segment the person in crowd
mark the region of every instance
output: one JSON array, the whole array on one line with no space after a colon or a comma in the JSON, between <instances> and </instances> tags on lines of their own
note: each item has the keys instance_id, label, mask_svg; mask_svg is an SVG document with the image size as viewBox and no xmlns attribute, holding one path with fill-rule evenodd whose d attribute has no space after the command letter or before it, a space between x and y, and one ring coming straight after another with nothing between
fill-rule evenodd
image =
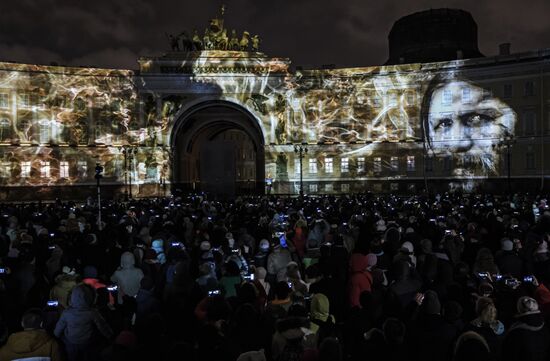
<instances>
[{"instance_id":1,"label":"person in crowd","mask_svg":"<svg viewBox=\"0 0 550 361\"><path fill-rule=\"evenodd\" d=\"M68 302L70 293L77 284L79 280L79 277L76 273L74 269L67 266L63 266L62 273L55 277L55 284L52 288L50 292L50 300L57 300L61 306L61 307L66 308L68 307Z\"/></svg>"},{"instance_id":2,"label":"person in crowd","mask_svg":"<svg viewBox=\"0 0 550 361\"><path fill-rule=\"evenodd\" d=\"M536 300L527 296L521 296L517 302L517 310L516 321L511 325L509 330L504 339L504 343L502 357L503 361L520 360L530 361L541 360L547 360L550 353L550 334L545 324L545 321L539 309L539 306Z\"/></svg>"},{"instance_id":3,"label":"person in crowd","mask_svg":"<svg viewBox=\"0 0 550 361\"><path fill-rule=\"evenodd\" d=\"M55 361L62 361L63 359L61 350L57 340L48 334L43 328L43 319L41 310L37 309L30 309L25 312L20 323L23 331L11 334L5 345L0 348L0 360L32 360Z\"/></svg>"},{"instance_id":4,"label":"person in crowd","mask_svg":"<svg viewBox=\"0 0 550 361\"><path fill-rule=\"evenodd\" d=\"M95 295L94 289L87 285L82 284L74 287L71 293L69 308L63 311L54 329L54 335L59 338L64 342L65 348L69 361L92 360L95 354L97 356L98 346L101 342L101 336L109 340L113 335L113 331L102 316L93 306Z\"/></svg>"},{"instance_id":5,"label":"person in crowd","mask_svg":"<svg viewBox=\"0 0 550 361\"><path fill-rule=\"evenodd\" d=\"M372 253L367 256L359 253L355 253L351 255L350 264L350 275L349 298L350 307L360 307L359 297L361 293L365 291L370 292L373 284L373 278L370 272L370 268L376 265L377 259Z\"/></svg>"},{"instance_id":6,"label":"person in crowd","mask_svg":"<svg viewBox=\"0 0 550 361\"><path fill-rule=\"evenodd\" d=\"M118 287L118 303L122 305L124 296L135 297L140 287L141 280L144 276L142 270L135 267L135 258L133 254L129 252L126 252L122 254L120 261L120 267L115 271L111 277L111 281L115 283Z\"/></svg>"}]
</instances>

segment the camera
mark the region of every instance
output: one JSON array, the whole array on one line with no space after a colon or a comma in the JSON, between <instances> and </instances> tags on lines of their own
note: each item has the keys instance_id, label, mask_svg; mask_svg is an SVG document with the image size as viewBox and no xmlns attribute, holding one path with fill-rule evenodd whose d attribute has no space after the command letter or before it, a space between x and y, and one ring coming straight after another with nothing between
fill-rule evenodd
<instances>
[{"instance_id":1,"label":"camera","mask_svg":"<svg viewBox=\"0 0 550 361\"><path fill-rule=\"evenodd\" d=\"M533 277L532 275L527 275L529 276L525 276L523 279L523 282L527 282L532 283L534 278Z\"/></svg>"},{"instance_id":2,"label":"camera","mask_svg":"<svg viewBox=\"0 0 550 361\"><path fill-rule=\"evenodd\" d=\"M116 285L111 285L113 286L108 286L107 289L109 292L114 292L118 290L118 286Z\"/></svg>"},{"instance_id":3,"label":"camera","mask_svg":"<svg viewBox=\"0 0 550 361\"><path fill-rule=\"evenodd\" d=\"M248 281L254 281L254 274L249 274L251 275L247 275L243 276L244 279Z\"/></svg>"},{"instance_id":4,"label":"camera","mask_svg":"<svg viewBox=\"0 0 550 361\"><path fill-rule=\"evenodd\" d=\"M57 307L59 306L59 302L56 300L48 300L47 302L47 306L50 307Z\"/></svg>"},{"instance_id":5,"label":"camera","mask_svg":"<svg viewBox=\"0 0 550 361\"><path fill-rule=\"evenodd\" d=\"M220 295L220 290L210 290L212 291L208 291L208 296L211 296Z\"/></svg>"}]
</instances>

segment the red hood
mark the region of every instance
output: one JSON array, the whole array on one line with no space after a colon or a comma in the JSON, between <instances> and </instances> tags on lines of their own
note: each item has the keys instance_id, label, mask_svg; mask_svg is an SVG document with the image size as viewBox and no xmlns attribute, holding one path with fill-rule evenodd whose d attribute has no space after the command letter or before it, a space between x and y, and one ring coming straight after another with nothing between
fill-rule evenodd
<instances>
[{"instance_id":1,"label":"red hood","mask_svg":"<svg viewBox=\"0 0 550 361\"><path fill-rule=\"evenodd\" d=\"M368 265L368 263L367 256L362 254L356 253L352 255L350 261L350 268L352 272L360 272L365 271Z\"/></svg>"}]
</instances>

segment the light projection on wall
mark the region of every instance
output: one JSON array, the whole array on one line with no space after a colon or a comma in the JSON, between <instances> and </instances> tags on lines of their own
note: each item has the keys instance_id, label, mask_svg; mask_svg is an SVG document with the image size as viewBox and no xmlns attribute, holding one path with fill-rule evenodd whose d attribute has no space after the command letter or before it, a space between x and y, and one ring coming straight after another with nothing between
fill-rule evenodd
<instances>
[{"instance_id":1,"label":"light projection on wall","mask_svg":"<svg viewBox=\"0 0 550 361\"><path fill-rule=\"evenodd\" d=\"M220 99L242 107L257 121L264 137L265 176L274 179L274 192L296 193L300 170L293 144L308 143L309 150L302 169L305 182L343 183L326 188L335 192L358 189L349 184L376 179L398 179L420 174L417 168L430 166L440 170L439 176L473 179L499 175L503 138L514 135L518 117L511 106L490 93L450 63L415 64L346 69L314 70L290 72L288 59L270 58L259 52L209 50L182 54L179 58L140 58L140 74L124 70L55 67L0 63L0 183L11 186L82 184L93 184L91 172L97 160L105 166L105 184L123 184L128 174L137 184L157 184L162 180L170 181L173 162L179 161L170 146L180 116L184 110L207 99ZM122 151L128 147L137 148L130 161Z\"/></svg>"}]
</instances>

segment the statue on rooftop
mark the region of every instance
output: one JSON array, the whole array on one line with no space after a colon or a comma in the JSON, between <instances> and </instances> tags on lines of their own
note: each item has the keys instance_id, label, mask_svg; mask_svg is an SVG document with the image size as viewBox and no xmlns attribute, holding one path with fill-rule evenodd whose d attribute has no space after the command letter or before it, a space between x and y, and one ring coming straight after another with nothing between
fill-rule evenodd
<instances>
[{"instance_id":1,"label":"statue on rooftop","mask_svg":"<svg viewBox=\"0 0 550 361\"><path fill-rule=\"evenodd\" d=\"M248 50L250 35L248 31L244 31L241 39L239 44L240 46L240 50L242 51L246 51Z\"/></svg>"},{"instance_id":2,"label":"statue on rooftop","mask_svg":"<svg viewBox=\"0 0 550 361\"><path fill-rule=\"evenodd\" d=\"M254 35L251 39L251 50L254 52L258 52L259 50L260 39L258 35Z\"/></svg>"},{"instance_id":3,"label":"statue on rooftop","mask_svg":"<svg viewBox=\"0 0 550 361\"><path fill-rule=\"evenodd\" d=\"M194 33L192 39L193 50L198 51L204 50L203 49L203 42L199 34L198 33L197 29L194 29Z\"/></svg>"},{"instance_id":4,"label":"statue on rooftop","mask_svg":"<svg viewBox=\"0 0 550 361\"><path fill-rule=\"evenodd\" d=\"M237 35L237 33L235 29L234 28L231 32L231 38L229 44L228 50L239 50L240 47L239 42L240 44L239 39Z\"/></svg>"},{"instance_id":5,"label":"statue on rooftop","mask_svg":"<svg viewBox=\"0 0 550 361\"><path fill-rule=\"evenodd\" d=\"M170 43L170 44L172 51L178 51L180 50L179 41L179 36L175 36L172 34L165 33Z\"/></svg>"}]
</instances>

